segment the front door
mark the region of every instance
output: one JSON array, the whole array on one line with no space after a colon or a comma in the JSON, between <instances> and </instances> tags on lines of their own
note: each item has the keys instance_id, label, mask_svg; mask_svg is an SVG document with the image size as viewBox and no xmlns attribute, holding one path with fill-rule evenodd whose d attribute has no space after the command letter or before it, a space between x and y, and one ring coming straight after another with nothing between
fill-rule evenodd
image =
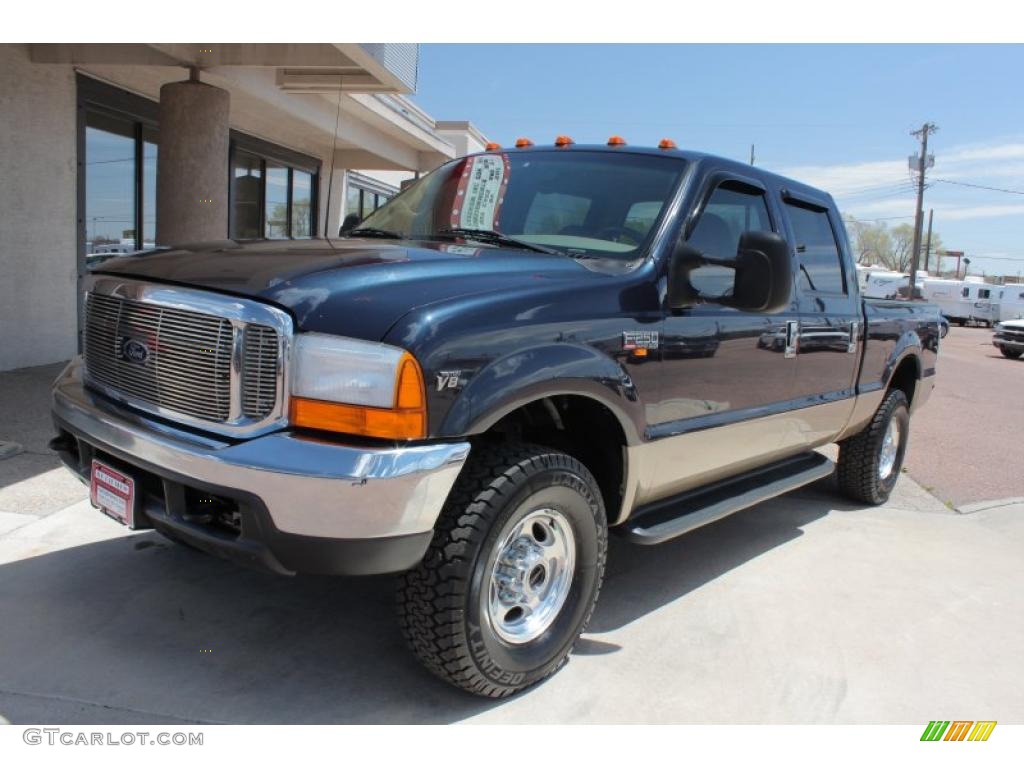
<instances>
[{"instance_id":1,"label":"front door","mask_svg":"<svg viewBox=\"0 0 1024 768\"><path fill-rule=\"evenodd\" d=\"M791 452L784 425L775 425L775 419L786 411L793 396L796 368L793 352L798 315L795 304L777 315L743 311L708 301L683 310L666 310L663 335L660 396L647 415L651 433L661 444L657 466L652 477L652 497L663 497L755 466L777 456ZM687 241L708 257L735 258L740 238L745 231L782 231L770 214L765 189L754 179L724 174L713 177L701 198L705 202ZM690 282L705 296L720 296L732 290L733 270L723 267L706 266L693 271Z\"/></svg>"}]
</instances>

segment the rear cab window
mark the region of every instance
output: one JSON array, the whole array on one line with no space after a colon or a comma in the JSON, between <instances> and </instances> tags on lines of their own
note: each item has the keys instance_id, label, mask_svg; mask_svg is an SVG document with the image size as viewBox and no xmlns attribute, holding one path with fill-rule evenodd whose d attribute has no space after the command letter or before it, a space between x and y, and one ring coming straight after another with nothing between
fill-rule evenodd
<instances>
[{"instance_id":1,"label":"rear cab window","mask_svg":"<svg viewBox=\"0 0 1024 768\"><path fill-rule=\"evenodd\" d=\"M837 294L847 294L847 289L838 240L827 210L795 200L786 199L783 204L793 230L799 267L798 283L802 291Z\"/></svg>"}]
</instances>

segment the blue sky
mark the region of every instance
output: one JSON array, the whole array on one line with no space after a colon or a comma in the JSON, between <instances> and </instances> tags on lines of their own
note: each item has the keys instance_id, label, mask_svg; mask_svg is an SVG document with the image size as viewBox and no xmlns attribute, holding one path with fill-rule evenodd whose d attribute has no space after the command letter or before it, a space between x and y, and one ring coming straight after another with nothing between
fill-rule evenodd
<instances>
[{"instance_id":1,"label":"blue sky","mask_svg":"<svg viewBox=\"0 0 1024 768\"><path fill-rule=\"evenodd\" d=\"M507 144L524 135L541 144L564 132L580 143L601 142L616 132L634 144L651 145L666 135L682 146L747 161L753 142L758 165L822 187L834 193L843 211L864 219L886 219L890 226L913 221L914 201L906 161L918 146L909 132L928 119L941 127L928 148L937 158L930 177L1024 191L1024 91L1018 77L1024 70L1024 46L912 45L887 46L779 45L426 45L422 45L417 102L437 119L471 119L490 139ZM935 227L947 248L966 251L972 258L972 271L1005 274L1024 273L1024 194L1007 194L936 182L926 192L925 209L935 207Z\"/></svg>"}]
</instances>

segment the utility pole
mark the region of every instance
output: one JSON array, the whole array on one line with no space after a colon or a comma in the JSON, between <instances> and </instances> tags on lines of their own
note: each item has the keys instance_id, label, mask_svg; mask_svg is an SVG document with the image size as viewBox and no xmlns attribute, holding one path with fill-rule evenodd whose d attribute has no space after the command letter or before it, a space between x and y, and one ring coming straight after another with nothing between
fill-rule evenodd
<instances>
[{"instance_id":1,"label":"utility pole","mask_svg":"<svg viewBox=\"0 0 1024 768\"><path fill-rule=\"evenodd\" d=\"M750 156L750 164L752 167L755 163L755 145L751 143Z\"/></svg>"},{"instance_id":2,"label":"utility pole","mask_svg":"<svg viewBox=\"0 0 1024 768\"><path fill-rule=\"evenodd\" d=\"M923 223L923 197L925 185L925 175L928 164L927 148L929 135L937 131L938 127L932 123L926 122L921 129L912 132L911 135L921 138L921 152L918 158L918 181L917 204L915 215L915 227L913 240L909 295L913 298L916 285L916 275L920 252Z\"/></svg>"},{"instance_id":3,"label":"utility pole","mask_svg":"<svg viewBox=\"0 0 1024 768\"><path fill-rule=\"evenodd\" d=\"M932 233L933 209L929 209L929 213L927 235L925 249L924 270L927 274L929 267L931 239Z\"/></svg>"}]
</instances>

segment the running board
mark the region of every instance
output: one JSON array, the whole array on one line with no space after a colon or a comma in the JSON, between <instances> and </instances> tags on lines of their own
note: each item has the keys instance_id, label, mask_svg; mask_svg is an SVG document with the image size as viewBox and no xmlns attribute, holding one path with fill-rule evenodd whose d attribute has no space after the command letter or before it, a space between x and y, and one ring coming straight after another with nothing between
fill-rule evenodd
<instances>
[{"instance_id":1,"label":"running board","mask_svg":"<svg viewBox=\"0 0 1024 768\"><path fill-rule=\"evenodd\" d=\"M649 545L658 544L742 510L830 475L834 469L834 463L820 453L810 453L787 459L677 496L640 507L620 530L627 539L636 544Z\"/></svg>"}]
</instances>

